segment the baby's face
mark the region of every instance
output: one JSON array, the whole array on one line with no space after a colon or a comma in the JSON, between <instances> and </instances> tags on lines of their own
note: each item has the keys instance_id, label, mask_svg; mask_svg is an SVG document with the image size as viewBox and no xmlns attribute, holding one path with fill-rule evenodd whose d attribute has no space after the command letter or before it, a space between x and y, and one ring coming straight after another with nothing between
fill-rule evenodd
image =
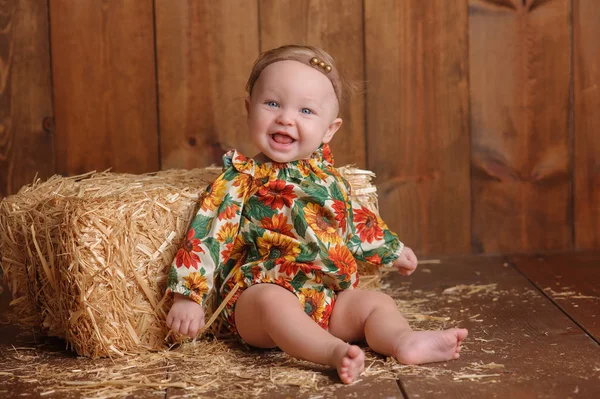
<instances>
[{"instance_id":1,"label":"baby's face","mask_svg":"<svg viewBox=\"0 0 600 399\"><path fill-rule=\"evenodd\" d=\"M300 159L307 159L323 143L328 143L342 123L341 119L337 118L338 102L331 82L323 73L310 66L297 61L280 61L267 66L261 73L253 88L251 97L246 100L249 132L252 140L266 158L276 162L287 162Z\"/></svg>"}]
</instances>

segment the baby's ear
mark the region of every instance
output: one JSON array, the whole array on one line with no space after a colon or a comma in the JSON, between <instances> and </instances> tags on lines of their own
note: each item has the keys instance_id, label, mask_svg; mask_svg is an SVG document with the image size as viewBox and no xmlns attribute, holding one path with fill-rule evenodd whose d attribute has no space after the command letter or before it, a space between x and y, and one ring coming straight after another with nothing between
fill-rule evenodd
<instances>
[{"instance_id":1,"label":"baby's ear","mask_svg":"<svg viewBox=\"0 0 600 399\"><path fill-rule=\"evenodd\" d=\"M249 96L245 98L245 106L247 113L248 116L249 114L250 102L250 98Z\"/></svg>"},{"instance_id":2,"label":"baby's ear","mask_svg":"<svg viewBox=\"0 0 600 399\"><path fill-rule=\"evenodd\" d=\"M329 126L323 139L323 143L327 144L328 143L330 142L335 134L341 126L343 122L344 121L340 118L336 118Z\"/></svg>"}]
</instances>

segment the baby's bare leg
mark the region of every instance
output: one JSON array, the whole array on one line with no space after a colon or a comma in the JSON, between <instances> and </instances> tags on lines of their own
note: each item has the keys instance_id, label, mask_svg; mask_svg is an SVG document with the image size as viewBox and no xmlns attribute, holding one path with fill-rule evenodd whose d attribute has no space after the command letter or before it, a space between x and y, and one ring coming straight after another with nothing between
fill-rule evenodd
<instances>
[{"instance_id":1,"label":"baby's bare leg","mask_svg":"<svg viewBox=\"0 0 600 399\"><path fill-rule=\"evenodd\" d=\"M285 352L297 358L335 367L343 383L352 383L364 369L364 354L360 348L347 343L325 331L304 312L297 297L286 289L273 284L257 284L245 290L237 301L235 309L235 320L238 331L242 339L251 345L263 348L271 348L277 346Z\"/></svg>"},{"instance_id":2,"label":"baby's bare leg","mask_svg":"<svg viewBox=\"0 0 600 399\"><path fill-rule=\"evenodd\" d=\"M371 348L378 353L393 357L400 362L406 364L418 364L450 360L459 358L460 344L467 336L467 329L451 329L443 331L412 331L406 320L398 310L396 304L392 298L380 292L356 290L345 291L339 294L330 321L330 333L346 341L353 342L365 339Z\"/></svg>"}]
</instances>

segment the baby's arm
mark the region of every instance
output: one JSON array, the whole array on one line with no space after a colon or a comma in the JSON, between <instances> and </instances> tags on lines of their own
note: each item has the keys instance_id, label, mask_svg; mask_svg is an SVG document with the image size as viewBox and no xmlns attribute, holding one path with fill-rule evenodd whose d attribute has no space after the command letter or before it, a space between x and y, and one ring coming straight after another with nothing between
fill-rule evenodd
<instances>
[{"instance_id":1,"label":"baby's arm","mask_svg":"<svg viewBox=\"0 0 600 399\"><path fill-rule=\"evenodd\" d=\"M214 277L220 272L222 265L226 263L234 240L239 228L246 187L249 183L248 176L238 173L230 167L211 184L200 200L200 207L192 222L184 240L173 261L168 275L167 292L174 292L174 302L167 317L167 323L172 331L195 337L199 330L205 323L203 306L214 285Z\"/></svg>"},{"instance_id":2,"label":"baby's arm","mask_svg":"<svg viewBox=\"0 0 600 399\"><path fill-rule=\"evenodd\" d=\"M350 230L349 240L347 245L356 259L374 264L384 268L392 267L398 270L401 275L410 275L417 268L417 259L413 251L400 242L396 234L391 231L385 223L378 215L350 198L350 206L348 210L348 226ZM350 197L350 187L345 181L349 199Z\"/></svg>"}]
</instances>

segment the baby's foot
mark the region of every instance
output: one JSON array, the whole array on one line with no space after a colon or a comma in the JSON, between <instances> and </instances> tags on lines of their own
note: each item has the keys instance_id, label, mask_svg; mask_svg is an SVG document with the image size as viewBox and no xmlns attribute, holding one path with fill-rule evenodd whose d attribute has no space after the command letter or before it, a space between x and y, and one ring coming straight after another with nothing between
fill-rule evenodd
<instances>
[{"instance_id":1,"label":"baby's foot","mask_svg":"<svg viewBox=\"0 0 600 399\"><path fill-rule=\"evenodd\" d=\"M345 384L349 384L355 381L364 369L364 360L365 356L363 351L357 346L344 343L337 346L334 350L332 356L332 363L336 368L341 381Z\"/></svg>"},{"instance_id":2,"label":"baby's foot","mask_svg":"<svg viewBox=\"0 0 600 399\"><path fill-rule=\"evenodd\" d=\"M458 359L462 341L467 337L468 333L467 329L459 329L454 328L443 331L412 331L399 337L394 353L394 358L404 364L420 364Z\"/></svg>"}]
</instances>

